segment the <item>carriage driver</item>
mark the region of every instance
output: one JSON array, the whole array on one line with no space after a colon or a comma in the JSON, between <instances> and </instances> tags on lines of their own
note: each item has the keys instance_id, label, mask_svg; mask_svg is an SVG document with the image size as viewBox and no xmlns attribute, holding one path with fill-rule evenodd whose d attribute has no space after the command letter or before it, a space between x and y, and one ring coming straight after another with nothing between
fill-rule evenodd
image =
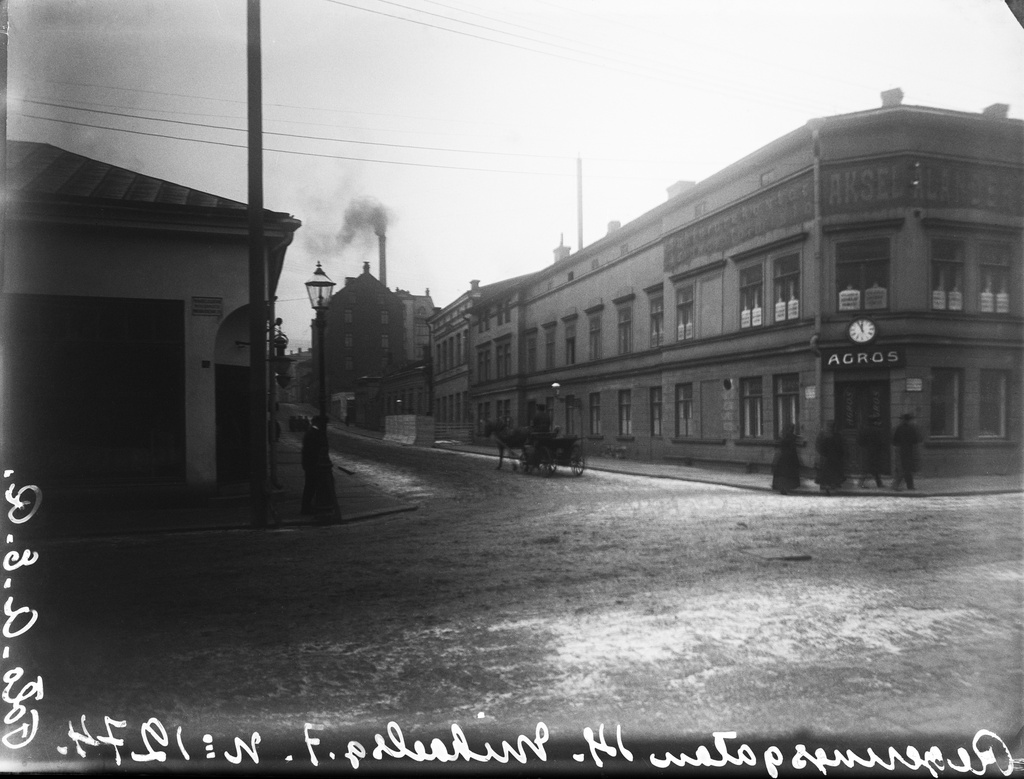
<instances>
[{"instance_id":1,"label":"carriage driver","mask_svg":"<svg viewBox=\"0 0 1024 779\"><path fill-rule=\"evenodd\" d=\"M531 421L531 432L536 433L546 433L550 432L551 423L551 419L547 412L544 404L538 404L534 415Z\"/></svg>"}]
</instances>

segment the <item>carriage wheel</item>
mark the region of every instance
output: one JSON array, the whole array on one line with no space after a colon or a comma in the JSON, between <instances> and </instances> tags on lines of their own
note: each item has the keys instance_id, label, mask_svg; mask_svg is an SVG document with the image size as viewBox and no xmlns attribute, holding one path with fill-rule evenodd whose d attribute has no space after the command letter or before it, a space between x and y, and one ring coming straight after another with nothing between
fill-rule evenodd
<instances>
[{"instance_id":1,"label":"carriage wheel","mask_svg":"<svg viewBox=\"0 0 1024 779\"><path fill-rule=\"evenodd\" d=\"M585 458L582 446L577 445L573 447L570 456L570 465L573 475L578 477L585 471Z\"/></svg>"},{"instance_id":2,"label":"carriage wheel","mask_svg":"<svg viewBox=\"0 0 1024 779\"><path fill-rule=\"evenodd\" d=\"M539 470L543 473L544 476L549 477L555 472L555 464L552 452L548 447L540 447L538 451Z\"/></svg>"}]
</instances>

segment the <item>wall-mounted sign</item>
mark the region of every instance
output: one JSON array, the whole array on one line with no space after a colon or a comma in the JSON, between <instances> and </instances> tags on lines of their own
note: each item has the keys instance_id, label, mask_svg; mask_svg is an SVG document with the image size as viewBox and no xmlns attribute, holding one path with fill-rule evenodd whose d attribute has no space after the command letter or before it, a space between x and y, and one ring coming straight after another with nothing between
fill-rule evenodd
<instances>
[{"instance_id":1,"label":"wall-mounted sign","mask_svg":"<svg viewBox=\"0 0 1024 779\"><path fill-rule=\"evenodd\" d=\"M920 378L907 378L906 383L906 392L919 392L923 391L923 380Z\"/></svg>"},{"instance_id":2,"label":"wall-mounted sign","mask_svg":"<svg viewBox=\"0 0 1024 779\"><path fill-rule=\"evenodd\" d=\"M194 316L214 316L218 317L222 316L223 303L223 299L219 297L197 297L193 296L191 300L191 314Z\"/></svg>"},{"instance_id":3,"label":"wall-mounted sign","mask_svg":"<svg viewBox=\"0 0 1024 779\"><path fill-rule=\"evenodd\" d=\"M804 388L805 399L812 400L816 398L816 385L809 385Z\"/></svg>"},{"instance_id":4,"label":"wall-mounted sign","mask_svg":"<svg viewBox=\"0 0 1024 779\"><path fill-rule=\"evenodd\" d=\"M904 350L899 348L867 347L863 348L822 350L822 367L826 370L861 369L867 368L886 369L904 366Z\"/></svg>"}]
</instances>

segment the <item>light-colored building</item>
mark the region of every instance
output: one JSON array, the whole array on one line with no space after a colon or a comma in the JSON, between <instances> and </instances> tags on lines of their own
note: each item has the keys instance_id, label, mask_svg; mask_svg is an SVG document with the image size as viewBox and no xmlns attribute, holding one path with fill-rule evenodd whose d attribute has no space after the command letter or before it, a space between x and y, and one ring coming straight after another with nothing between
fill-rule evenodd
<instances>
[{"instance_id":1,"label":"light-colored building","mask_svg":"<svg viewBox=\"0 0 1024 779\"><path fill-rule=\"evenodd\" d=\"M878 109L813 120L704 180L671 187L667 201L624 226L612 222L605 237L571 255L560 246L553 264L470 308L470 400L479 415L509 415L523 425L537 402L555 403L554 424L584 437L588 450L633 458L728 465L755 470L769 469L777 433L790 422L809 443L802 455L805 466L814 464L813 439L829 420L836 420L848 444L851 472L860 467L856 431L873 414L889 429L910 412L923 435L922 464L925 473L1002 472L1021 468L1022 274L1022 231L1024 227L1024 122L1007 118L1007 106L995 105L978 114L902 105L902 93L892 89Z\"/></svg>"},{"instance_id":2,"label":"light-colored building","mask_svg":"<svg viewBox=\"0 0 1024 779\"><path fill-rule=\"evenodd\" d=\"M4 334L4 462L44 488L61 485L181 488L189 492L211 492L226 482L247 479L249 434L248 223L246 205L98 161L45 144L9 140L3 282ZM287 248L300 222L285 213L264 212L268 287L272 297Z\"/></svg>"}]
</instances>

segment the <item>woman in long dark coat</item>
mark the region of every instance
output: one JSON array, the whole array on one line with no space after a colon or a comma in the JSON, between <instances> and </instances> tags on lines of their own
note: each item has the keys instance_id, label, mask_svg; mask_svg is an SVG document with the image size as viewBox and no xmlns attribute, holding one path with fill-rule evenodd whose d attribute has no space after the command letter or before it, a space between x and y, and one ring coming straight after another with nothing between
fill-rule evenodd
<instances>
[{"instance_id":1,"label":"woman in long dark coat","mask_svg":"<svg viewBox=\"0 0 1024 779\"><path fill-rule=\"evenodd\" d=\"M775 442L778 452L773 463L773 472L772 489L784 495L800 487L800 470L801 466L797 448L798 440L794 424L786 424L783 429L781 435Z\"/></svg>"}]
</instances>

